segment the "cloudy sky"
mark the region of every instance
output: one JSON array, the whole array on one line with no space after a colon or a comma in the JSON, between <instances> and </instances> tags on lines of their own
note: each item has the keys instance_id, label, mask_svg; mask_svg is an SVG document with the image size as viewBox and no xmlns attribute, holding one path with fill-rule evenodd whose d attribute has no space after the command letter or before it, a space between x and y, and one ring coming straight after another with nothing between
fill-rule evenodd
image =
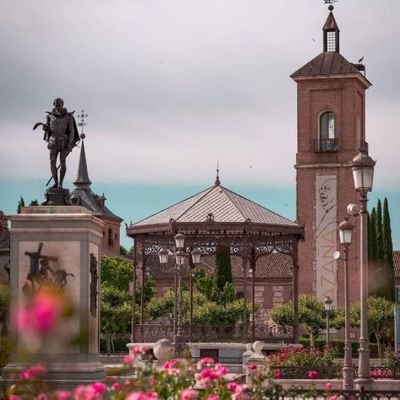
<instances>
[{"instance_id":1,"label":"cloudy sky","mask_svg":"<svg viewBox=\"0 0 400 400\"><path fill-rule=\"evenodd\" d=\"M88 115L86 150L93 190L100 192L105 189L109 206L129 222L143 217L213 183L217 159L220 163L223 184L289 217L294 218L296 130L296 85L288 76L322 50L322 26L328 13L322 0L275 1L261 0L108 0L29 1L0 0L0 207L7 213L13 213L20 194L29 200L41 196L49 174L48 152L40 130L32 132L34 122L42 121L54 98L60 96L69 110L84 108ZM367 139L370 144L370 154L377 162L374 196L388 196L393 216L400 218L399 160L395 153L400 147L400 138L397 121L400 108L400 81L397 76L399 72L400 2L396 0L342 0L335 4L335 16L341 30L341 53L353 63L364 55L368 78L373 84L368 93L367 106ZM68 158L68 180L72 182L76 173L78 150ZM400 232L395 229L396 242L400 248Z\"/></svg>"}]
</instances>

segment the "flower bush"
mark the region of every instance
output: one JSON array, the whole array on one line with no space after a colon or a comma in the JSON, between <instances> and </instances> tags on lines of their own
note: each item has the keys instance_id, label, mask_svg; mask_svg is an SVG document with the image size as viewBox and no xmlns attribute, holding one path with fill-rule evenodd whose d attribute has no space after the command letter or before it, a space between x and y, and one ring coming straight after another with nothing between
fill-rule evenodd
<instances>
[{"instance_id":1,"label":"flower bush","mask_svg":"<svg viewBox=\"0 0 400 400\"><path fill-rule=\"evenodd\" d=\"M328 348L321 349L303 348L294 348L290 346L282 349L278 352L269 356L268 359L271 369L276 379L285 378L300 378L317 379L325 376L334 377L339 376L341 367L339 363L335 361L335 352Z\"/></svg>"},{"instance_id":2,"label":"flower bush","mask_svg":"<svg viewBox=\"0 0 400 400\"><path fill-rule=\"evenodd\" d=\"M228 369L210 358L204 358L196 363L186 359L170 359L161 368L148 358L148 346L135 347L123 361L123 367L119 369L120 375L107 378L106 382L96 382L86 385L79 385L71 390L50 390L46 383L46 364L36 363L18 374L15 384L8 388L6 395L9 400L163 400L235 400L264 399L287 397L305 398L315 394L314 389L301 390L294 388L285 390L267 375L264 368L254 365L248 365L251 386L227 379ZM61 321L71 316L72 308L63 292L51 287L44 288L28 298L25 306L16 310L12 320L14 330L18 331L19 336L24 336L27 341L32 340L38 342L38 349L60 334ZM289 359L299 357L296 351L288 349L281 358ZM279 378L279 372L275 371L275 377Z\"/></svg>"}]
</instances>

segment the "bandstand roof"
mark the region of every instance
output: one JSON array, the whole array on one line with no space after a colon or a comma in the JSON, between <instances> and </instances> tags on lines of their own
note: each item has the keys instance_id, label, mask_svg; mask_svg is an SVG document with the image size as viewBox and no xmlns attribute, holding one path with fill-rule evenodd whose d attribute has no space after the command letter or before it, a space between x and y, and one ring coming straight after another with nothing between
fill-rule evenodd
<instances>
[{"instance_id":1,"label":"bandstand roof","mask_svg":"<svg viewBox=\"0 0 400 400\"><path fill-rule=\"evenodd\" d=\"M127 233L130 237L140 233L148 233L160 231L170 231L172 223L176 226L186 226L201 225L205 223L236 225L245 223L260 226L287 228L294 231L303 230L301 226L290 220L244 197L230 190L219 184L219 179L217 179L216 184L186 199L140 221L130 225L127 229Z\"/></svg>"}]
</instances>

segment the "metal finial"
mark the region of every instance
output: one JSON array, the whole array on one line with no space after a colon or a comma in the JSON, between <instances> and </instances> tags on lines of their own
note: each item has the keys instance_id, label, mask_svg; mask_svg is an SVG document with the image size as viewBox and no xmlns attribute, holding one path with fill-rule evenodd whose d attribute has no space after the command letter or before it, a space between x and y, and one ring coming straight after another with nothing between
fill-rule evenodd
<instances>
[{"instance_id":1,"label":"metal finial","mask_svg":"<svg viewBox=\"0 0 400 400\"><path fill-rule=\"evenodd\" d=\"M89 115L84 113L86 112L82 109L80 114L76 117L81 121L79 123L78 121L78 126L82 127L81 128L81 136L80 134L81 139L84 139L85 137L84 130L84 126L88 125L87 124L86 121L85 121L88 116Z\"/></svg>"},{"instance_id":2,"label":"metal finial","mask_svg":"<svg viewBox=\"0 0 400 400\"><path fill-rule=\"evenodd\" d=\"M219 170L220 172L219 165L219 161L217 161L217 167L216 171L217 173L215 183L215 185L218 185L216 186L220 185Z\"/></svg>"},{"instance_id":3,"label":"metal finial","mask_svg":"<svg viewBox=\"0 0 400 400\"><path fill-rule=\"evenodd\" d=\"M337 2L339 0L324 0L325 5L326 4L329 4L328 9L329 11L333 11L334 7L333 4Z\"/></svg>"}]
</instances>

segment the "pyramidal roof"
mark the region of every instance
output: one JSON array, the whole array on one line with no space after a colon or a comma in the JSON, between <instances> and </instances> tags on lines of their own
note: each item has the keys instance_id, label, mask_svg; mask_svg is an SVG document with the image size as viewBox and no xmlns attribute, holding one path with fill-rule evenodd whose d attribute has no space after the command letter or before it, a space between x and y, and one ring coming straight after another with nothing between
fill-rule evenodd
<instances>
[{"instance_id":1,"label":"pyramidal roof","mask_svg":"<svg viewBox=\"0 0 400 400\"><path fill-rule=\"evenodd\" d=\"M209 221L211 217L213 222L220 223L238 223L249 222L262 224L298 227L299 225L286 218L281 216L262 206L222 186L217 181L215 185L165 209L130 226L132 228L150 225L170 224L171 219L178 223L197 223Z\"/></svg>"}]
</instances>

